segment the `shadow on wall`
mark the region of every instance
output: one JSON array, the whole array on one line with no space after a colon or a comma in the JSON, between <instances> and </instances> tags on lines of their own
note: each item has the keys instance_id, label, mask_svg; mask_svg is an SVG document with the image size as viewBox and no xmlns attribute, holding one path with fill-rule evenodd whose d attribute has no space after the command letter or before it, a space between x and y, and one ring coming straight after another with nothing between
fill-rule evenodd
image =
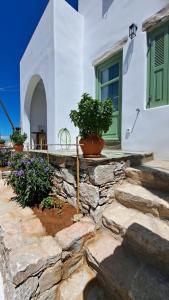
<instances>
[{"instance_id":1,"label":"shadow on wall","mask_svg":"<svg viewBox=\"0 0 169 300\"><path fill-rule=\"evenodd\" d=\"M134 49L134 39L130 41L127 51L123 66L123 75L125 75L128 71L131 61Z\"/></svg>"},{"instance_id":2,"label":"shadow on wall","mask_svg":"<svg viewBox=\"0 0 169 300\"><path fill-rule=\"evenodd\" d=\"M128 229L123 238L123 242L116 247L112 255L103 260L98 266L96 261L92 258L90 263L89 261L90 266L98 272L95 278L89 282L85 288L83 296L83 300L108 300L117 299L123 300L131 299L146 300L155 299L161 300L168 299L169 283L169 277L168 273L169 271L168 264L169 260L165 254L168 253L169 246L169 242L143 226L137 223L133 223ZM97 287L99 281L108 295L101 296L96 293L96 297L92 298L91 296L94 286ZM159 245L155 252L152 251L151 246L155 248L155 244ZM147 247L145 244L148 240ZM138 243L136 241L138 237ZM159 249L159 255L157 254Z\"/></svg>"},{"instance_id":3,"label":"shadow on wall","mask_svg":"<svg viewBox=\"0 0 169 300\"><path fill-rule=\"evenodd\" d=\"M105 18L107 17L108 11L110 7L114 1L115 0L105 0L107 1L103 0L102 1L102 17Z\"/></svg>"}]
</instances>

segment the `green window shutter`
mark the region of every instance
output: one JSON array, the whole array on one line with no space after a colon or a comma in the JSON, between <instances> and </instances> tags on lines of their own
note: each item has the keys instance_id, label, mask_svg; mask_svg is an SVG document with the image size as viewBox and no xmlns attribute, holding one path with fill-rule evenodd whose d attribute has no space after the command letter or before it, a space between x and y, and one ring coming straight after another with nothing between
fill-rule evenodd
<instances>
[{"instance_id":1,"label":"green window shutter","mask_svg":"<svg viewBox=\"0 0 169 300\"><path fill-rule=\"evenodd\" d=\"M168 56L169 49L169 28L168 24L155 30L150 34L149 35L149 55L148 53L149 61L149 107L154 107L168 104L168 77L169 55Z\"/></svg>"}]
</instances>

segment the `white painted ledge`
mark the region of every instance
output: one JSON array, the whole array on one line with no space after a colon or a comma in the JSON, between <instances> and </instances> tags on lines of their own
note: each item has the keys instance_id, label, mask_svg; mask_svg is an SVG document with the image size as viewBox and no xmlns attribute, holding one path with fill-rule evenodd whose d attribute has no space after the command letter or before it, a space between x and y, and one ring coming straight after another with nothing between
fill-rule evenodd
<instances>
[{"instance_id":1,"label":"white painted ledge","mask_svg":"<svg viewBox=\"0 0 169 300\"><path fill-rule=\"evenodd\" d=\"M128 36L125 36L124 38L119 41L115 44L114 45L113 47L97 58L92 62L92 65L95 67L100 64L107 60L108 59L113 55L117 53L122 50L124 46L128 40Z\"/></svg>"},{"instance_id":2,"label":"white painted ledge","mask_svg":"<svg viewBox=\"0 0 169 300\"><path fill-rule=\"evenodd\" d=\"M169 20L169 3L168 5L163 8L163 9L159 11L155 14L146 20L144 22L142 25L142 31L151 31L155 27Z\"/></svg>"}]
</instances>

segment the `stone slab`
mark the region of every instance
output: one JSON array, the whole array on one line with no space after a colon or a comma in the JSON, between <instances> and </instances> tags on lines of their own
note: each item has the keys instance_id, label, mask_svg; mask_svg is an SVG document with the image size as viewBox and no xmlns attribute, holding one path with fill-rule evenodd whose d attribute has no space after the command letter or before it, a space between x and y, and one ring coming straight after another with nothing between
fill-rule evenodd
<instances>
[{"instance_id":1,"label":"stone slab","mask_svg":"<svg viewBox=\"0 0 169 300\"><path fill-rule=\"evenodd\" d=\"M67 228L62 230L55 235L55 238L56 240L62 248L62 250L70 250L79 251L81 248L82 247L84 238L86 238L93 235L95 232L95 225L90 218L84 217L86 218L81 219L81 221L76 223L71 226Z\"/></svg>"},{"instance_id":2,"label":"stone slab","mask_svg":"<svg viewBox=\"0 0 169 300\"><path fill-rule=\"evenodd\" d=\"M169 291L169 278L163 276L157 271L152 267L148 265L142 260L141 260L128 249L124 247L123 243L113 238L112 235L107 232L101 232L93 239L88 242L86 246L86 253L89 264L97 271L98 276L101 280L104 285L104 288L112 295L111 299L132 300L151 300L149 299L167 300Z\"/></svg>"},{"instance_id":3,"label":"stone slab","mask_svg":"<svg viewBox=\"0 0 169 300\"><path fill-rule=\"evenodd\" d=\"M145 213L150 213L161 218L169 218L169 195L167 194L157 193L156 191L147 189L147 188L141 186L128 183L125 183L120 186L115 188L115 196L116 200L125 206L130 208L134 208L139 210Z\"/></svg>"},{"instance_id":4,"label":"stone slab","mask_svg":"<svg viewBox=\"0 0 169 300\"><path fill-rule=\"evenodd\" d=\"M20 284L28 278L28 277L33 276L39 272L55 264L61 259L61 254L62 250L56 241L50 235L45 237L28 239L23 246L19 248L15 248L15 250L9 253L9 266L13 280L13 282L16 286Z\"/></svg>"},{"instance_id":5,"label":"stone slab","mask_svg":"<svg viewBox=\"0 0 169 300\"><path fill-rule=\"evenodd\" d=\"M127 208L117 203L114 203L104 210L103 215L103 223L106 228L110 229L113 234L118 237L124 239L129 242L133 249L140 253L145 255L151 262L162 269L166 269L167 272L169 272L169 225L165 222L153 217L153 216L146 215L133 209Z\"/></svg>"},{"instance_id":6,"label":"stone slab","mask_svg":"<svg viewBox=\"0 0 169 300\"><path fill-rule=\"evenodd\" d=\"M59 286L57 291L57 295L56 299L68 300L72 299L73 300L107 300L109 299L105 297L103 289L96 283L96 278L95 280L96 275L94 271L86 265L84 265L71 275L68 279L63 281Z\"/></svg>"}]
</instances>

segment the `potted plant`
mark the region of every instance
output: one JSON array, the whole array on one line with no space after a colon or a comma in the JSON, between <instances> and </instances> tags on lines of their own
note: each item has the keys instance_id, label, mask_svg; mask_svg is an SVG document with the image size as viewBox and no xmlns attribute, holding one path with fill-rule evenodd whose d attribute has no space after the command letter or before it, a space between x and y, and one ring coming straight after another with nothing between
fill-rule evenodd
<instances>
[{"instance_id":1,"label":"potted plant","mask_svg":"<svg viewBox=\"0 0 169 300\"><path fill-rule=\"evenodd\" d=\"M0 149L2 149L3 148L5 144L5 140L0 137Z\"/></svg>"},{"instance_id":2,"label":"potted plant","mask_svg":"<svg viewBox=\"0 0 169 300\"><path fill-rule=\"evenodd\" d=\"M112 123L112 117L113 109L111 100L107 100L103 101L93 99L89 94L84 93L81 100L78 104L78 110L72 110L70 113L70 117L75 126L79 128L79 131L81 138L80 142L84 157L95 157L100 156L102 150L104 146L104 141L102 138L103 133L106 133Z\"/></svg>"},{"instance_id":3,"label":"potted plant","mask_svg":"<svg viewBox=\"0 0 169 300\"><path fill-rule=\"evenodd\" d=\"M11 140L14 144L14 148L16 152L22 152L23 150L24 145L23 147L23 145L24 143L27 138L27 137L26 133L21 133L21 131L19 130L14 130L11 136L10 135Z\"/></svg>"}]
</instances>

